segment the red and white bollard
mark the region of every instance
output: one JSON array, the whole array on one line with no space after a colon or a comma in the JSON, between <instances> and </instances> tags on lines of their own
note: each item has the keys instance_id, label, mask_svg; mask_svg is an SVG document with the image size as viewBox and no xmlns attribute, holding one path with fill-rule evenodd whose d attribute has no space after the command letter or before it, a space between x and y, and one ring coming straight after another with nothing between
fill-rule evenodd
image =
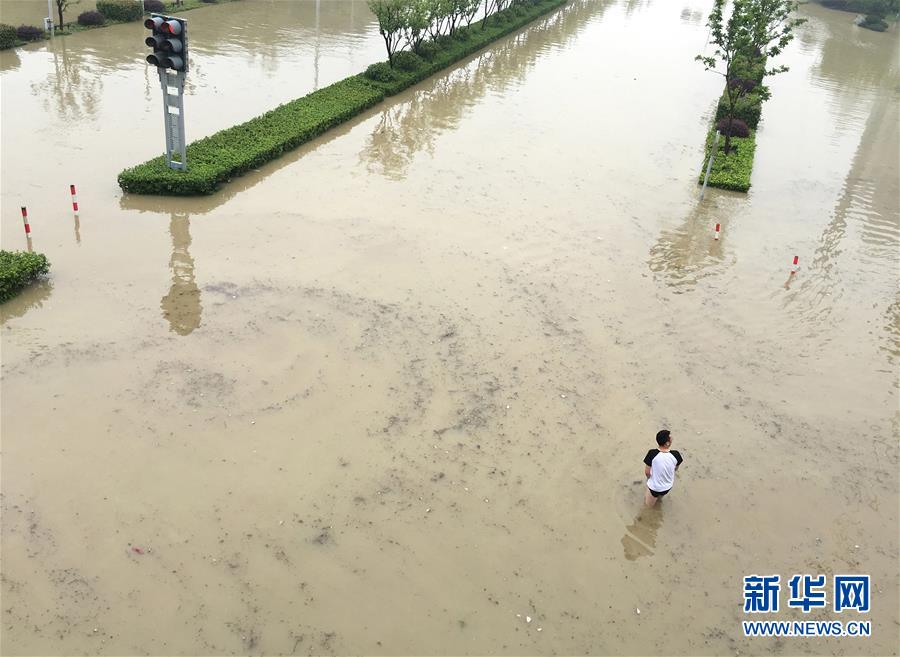
<instances>
[{"instance_id":1,"label":"red and white bollard","mask_svg":"<svg viewBox=\"0 0 900 657\"><path fill-rule=\"evenodd\" d=\"M793 259L791 270L792 274L797 272L799 268L799 256L795 255Z\"/></svg>"},{"instance_id":2,"label":"red and white bollard","mask_svg":"<svg viewBox=\"0 0 900 657\"><path fill-rule=\"evenodd\" d=\"M25 233L27 239L31 239L31 230L30 225L28 219L27 208L23 206L21 208L21 212L23 220Z\"/></svg>"},{"instance_id":3,"label":"red and white bollard","mask_svg":"<svg viewBox=\"0 0 900 657\"><path fill-rule=\"evenodd\" d=\"M76 193L76 188L73 183L70 187L70 191L72 199L72 205L74 214L77 218L79 211Z\"/></svg>"},{"instance_id":4,"label":"red and white bollard","mask_svg":"<svg viewBox=\"0 0 900 657\"><path fill-rule=\"evenodd\" d=\"M716 223L715 225L714 240L719 240L720 232L720 223Z\"/></svg>"}]
</instances>

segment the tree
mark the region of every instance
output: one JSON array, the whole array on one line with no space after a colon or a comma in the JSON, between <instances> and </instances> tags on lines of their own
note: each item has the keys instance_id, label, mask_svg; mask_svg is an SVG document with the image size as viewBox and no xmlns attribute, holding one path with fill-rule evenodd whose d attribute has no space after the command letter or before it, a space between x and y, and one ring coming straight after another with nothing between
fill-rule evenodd
<instances>
[{"instance_id":1,"label":"tree","mask_svg":"<svg viewBox=\"0 0 900 657\"><path fill-rule=\"evenodd\" d=\"M78 4L81 0L54 0L57 8L59 21L59 27L62 28L64 23L64 11L68 9L71 5Z\"/></svg>"},{"instance_id":2,"label":"tree","mask_svg":"<svg viewBox=\"0 0 900 657\"><path fill-rule=\"evenodd\" d=\"M384 40L388 55L389 63L392 67L394 54L398 48L403 37L407 4L406 0L368 0L368 6L379 22L379 32Z\"/></svg>"},{"instance_id":3,"label":"tree","mask_svg":"<svg viewBox=\"0 0 900 657\"><path fill-rule=\"evenodd\" d=\"M462 6L464 7L463 16L465 18L467 27L470 26L472 21L481 5L481 0L462 0Z\"/></svg>"},{"instance_id":4,"label":"tree","mask_svg":"<svg viewBox=\"0 0 900 657\"><path fill-rule=\"evenodd\" d=\"M715 49L712 55L697 55L695 59L703 64L706 69L724 76L728 124L724 149L726 154L731 150L731 128L738 101L753 89L765 99L767 91L761 83L764 76L786 71L787 67L783 66L766 70L765 65L769 59L780 54L793 37L793 28L805 21L789 17L797 4L791 0L733 0L730 14L726 20L724 11L727 0L715 0L707 23Z\"/></svg>"},{"instance_id":5,"label":"tree","mask_svg":"<svg viewBox=\"0 0 900 657\"><path fill-rule=\"evenodd\" d=\"M797 3L793 0L749 0L747 4L748 18L750 22L750 39L754 55L759 57L766 61L780 54L787 45L794 37L793 30L798 26L806 22L806 19L792 18L792 14L797 8ZM787 71L788 67L783 66L764 72L768 75Z\"/></svg>"},{"instance_id":6,"label":"tree","mask_svg":"<svg viewBox=\"0 0 900 657\"><path fill-rule=\"evenodd\" d=\"M425 39L429 25L429 4L430 0L406 0L402 20L402 25L401 29L405 40L410 49L417 53L419 52L422 41Z\"/></svg>"}]
</instances>

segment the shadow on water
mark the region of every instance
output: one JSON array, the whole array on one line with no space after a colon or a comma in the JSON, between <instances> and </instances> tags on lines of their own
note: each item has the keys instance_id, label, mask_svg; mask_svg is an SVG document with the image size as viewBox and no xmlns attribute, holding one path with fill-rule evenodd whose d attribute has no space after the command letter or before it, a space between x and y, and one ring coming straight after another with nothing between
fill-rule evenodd
<instances>
[{"instance_id":1,"label":"shadow on water","mask_svg":"<svg viewBox=\"0 0 900 657\"><path fill-rule=\"evenodd\" d=\"M0 72L16 71L21 65L21 60L15 49L8 49L6 50L0 51Z\"/></svg>"},{"instance_id":2,"label":"shadow on water","mask_svg":"<svg viewBox=\"0 0 900 657\"><path fill-rule=\"evenodd\" d=\"M0 305L0 326L10 320L21 317L34 308L41 308L50 297L53 291L52 281L45 279L41 279L30 285L17 296Z\"/></svg>"},{"instance_id":3,"label":"shadow on water","mask_svg":"<svg viewBox=\"0 0 900 657\"><path fill-rule=\"evenodd\" d=\"M673 230L663 230L649 253L648 266L654 277L672 289L673 293L680 294L690 291L704 278L715 273L720 273L725 262L725 247L736 203L744 201L743 194L708 188L703 202L698 201L681 225ZM719 239L715 239L715 223L721 223Z\"/></svg>"},{"instance_id":4,"label":"shadow on water","mask_svg":"<svg viewBox=\"0 0 900 657\"><path fill-rule=\"evenodd\" d=\"M285 62L296 62L312 53L318 70L319 57L326 54L350 59L353 52L378 34L373 26L374 18L364 0L316 1L263 3L250 0L221 7L203 8L186 14L191 26L191 74L186 81L186 93L193 96L206 79L206 68L218 66L218 60L227 59L244 64L250 60L262 66L264 76L275 77ZM43 99L48 108L53 107L63 120L96 116L103 99L103 79L112 72L130 74L142 63L143 26L136 22L53 38L21 49L23 58L46 52L53 58L52 74L32 84L32 92ZM0 53L0 71L17 70L23 64L16 48ZM228 10L228 20L223 20L220 12Z\"/></svg>"},{"instance_id":5,"label":"shadow on water","mask_svg":"<svg viewBox=\"0 0 900 657\"><path fill-rule=\"evenodd\" d=\"M188 335L200 326L202 313L201 294L195 281L194 261L189 251L191 242L189 217L185 214L171 213L169 229L172 241L172 255L169 263L172 273L172 282L169 292L161 299L160 306L163 315L169 322L170 330L183 336Z\"/></svg>"},{"instance_id":6,"label":"shadow on water","mask_svg":"<svg viewBox=\"0 0 900 657\"><path fill-rule=\"evenodd\" d=\"M681 20L692 25L700 25L704 23L707 18L703 10L685 5L680 14Z\"/></svg>"},{"instance_id":7,"label":"shadow on water","mask_svg":"<svg viewBox=\"0 0 900 657\"><path fill-rule=\"evenodd\" d=\"M94 65L94 58L81 47L71 47L66 38L56 38L47 46L52 62L52 72L47 79L31 84L32 93L42 101L48 113L55 112L57 116L66 121L72 121L86 117L95 118L100 109L98 105L103 93L103 71Z\"/></svg>"},{"instance_id":8,"label":"shadow on water","mask_svg":"<svg viewBox=\"0 0 900 657\"><path fill-rule=\"evenodd\" d=\"M642 508L635 518L631 525L627 526L624 534L621 539L625 558L630 561L634 561L644 557L653 555L657 540L657 534L662 524L662 510L661 505L650 508Z\"/></svg>"},{"instance_id":9,"label":"shadow on water","mask_svg":"<svg viewBox=\"0 0 900 657\"><path fill-rule=\"evenodd\" d=\"M518 33L463 62L453 70L416 87L382 110L378 123L360 154L360 160L366 162L369 173L379 173L393 180L404 180L417 153L424 151L433 155L436 137L445 131L456 129L467 111L489 92L501 95L524 78L547 47L559 48L578 35L588 24L591 19L601 15L611 4L607 2L580 0L563 7Z\"/></svg>"},{"instance_id":10,"label":"shadow on water","mask_svg":"<svg viewBox=\"0 0 900 657\"><path fill-rule=\"evenodd\" d=\"M900 239L900 152L898 148L898 108L896 100L898 40L896 36L858 34L854 31L850 36L830 33L821 46L822 59L815 71L833 91L832 111L866 122L829 221L822 231L808 268L808 274L791 294L784 297L784 306L810 323L827 321L844 292L847 265L842 263L842 256L856 248L861 249L860 260L871 273L886 266L896 270L900 263L896 247ZM900 353L900 331L896 301L884 312L886 340L884 348L891 358ZM847 242L848 234L859 233L859 243ZM854 26L837 25L832 30L860 30ZM854 79L855 85L846 85L846 79Z\"/></svg>"}]
</instances>

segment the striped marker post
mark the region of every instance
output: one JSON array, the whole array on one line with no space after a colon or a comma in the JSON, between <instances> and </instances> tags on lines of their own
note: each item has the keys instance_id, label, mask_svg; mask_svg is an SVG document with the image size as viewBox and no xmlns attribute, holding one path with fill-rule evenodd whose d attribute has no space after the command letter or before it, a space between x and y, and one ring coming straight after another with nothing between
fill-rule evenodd
<instances>
[{"instance_id":1,"label":"striped marker post","mask_svg":"<svg viewBox=\"0 0 900 657\"><path fill-rule=\"evenodd\" d=\"M795 255L793 259L791 270L792 274L796 273L799 268L799 256Z\"/></svg>"},{"instance_id":2,"label":"striped marker post","mask_svg":"<svg viewBox=\"0 0 900 657\"><path fill-rule=\"evenodd\" d=\"M27 239L31 239L31 230L30 225L28 220L27 209L24 205L21 208L21 212L23 220L25 233Z\"/></svg>"},{"instance_id":3,"label":"striped marker post","mask_svg":"<svg viewBox=\"0 0 900 657\"><path fill-rule=\"evenodd\" d=\"M71 193L73 211L76 218L78 217L79 211L76 192L76 188L74 184L70 184L70 195Z\"/></svg>"},{"instance_id":4,"label":"striped marker post","mask_svg":"<svg viewBox=\"0 0 900 657\"><path fill-rule=\"evenodd\" d=\"M719 240L720 232L720 223L716 223L715 228L714 236L714 240L718 241Z\"/></svg>"}]
</instances>

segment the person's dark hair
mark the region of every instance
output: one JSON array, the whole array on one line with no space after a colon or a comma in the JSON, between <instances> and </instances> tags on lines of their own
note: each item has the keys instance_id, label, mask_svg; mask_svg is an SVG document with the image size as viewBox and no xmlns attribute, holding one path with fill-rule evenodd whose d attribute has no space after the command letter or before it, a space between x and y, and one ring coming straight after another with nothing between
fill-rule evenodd
<instances>
[{"instance_id":1,"label":"person's dark hair","mask_svg":"<svg viewBox=\"0 0 900 657\"><path fill-rule=\"evenodd\" d=\"M670 437L670 430L660 430L656 435L656 440L659 446L663 446L669 441Z\"/></svg>"}]
</instances>

